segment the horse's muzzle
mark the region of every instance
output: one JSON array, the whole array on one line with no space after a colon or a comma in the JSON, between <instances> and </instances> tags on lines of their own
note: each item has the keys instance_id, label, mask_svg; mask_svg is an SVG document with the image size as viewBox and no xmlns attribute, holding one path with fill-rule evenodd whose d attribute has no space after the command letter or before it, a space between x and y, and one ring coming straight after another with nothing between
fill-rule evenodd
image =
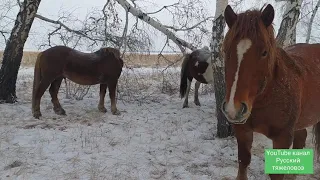
<instances>
[{"instance_id":1,"label":"horse's muzzle","mask_svg":"<svg viewBox=\"0 0 320 180\"><path fill-rule=\"evenodd\" d=\"M224 100L221 105L221 110L227 119L228 122L232 124L245 124L251 113L250 112L247 104L242 102L241 105L240 109L235 114L231 115L226 109L226 101Z\"/></svg>"}]
</instances>

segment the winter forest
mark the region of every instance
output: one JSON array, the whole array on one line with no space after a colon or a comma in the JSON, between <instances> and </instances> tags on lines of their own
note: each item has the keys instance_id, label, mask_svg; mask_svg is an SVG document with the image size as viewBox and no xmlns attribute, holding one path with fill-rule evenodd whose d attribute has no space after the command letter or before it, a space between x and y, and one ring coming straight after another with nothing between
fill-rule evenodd
<instances>
[{"instance_id":1,"label":"winter forest","mask_svg":"<svg viewBox=\"0 0 320 180\"><path fill-rule=\"evenodd\" d=\"M88 179L92 180L105 179L109 180L136 179L147 180L160 179L207 180L284 179L280 176L270 176L264 172L265 160L264 151L276 146L275 137L263 135L264 130L253 131L251 136L252 147L242 136L239 130L233 128L228 112L231 108L225 99L233 94L234 99L237 94L232 82L241 82L240 59L238 66L226 63L225 59L230 58L224 44L226 37L233 27L239 25L240 13L249 10L257 9L261 14L261 21L266 27L273 26L275 47L283 49L299 43L311 44L320 42L320 15L318 11L320 0L148 0L67 0L0 0L0 179L28 179L32 180L57 179ZM306 148L319 148L320 133L313 129L313 125L320 128L317 118L306 127ZM311 180L320 179L320 166L317 158L314 157L314 174L287 176L291 178ZM239 59L242 50L243 65L249 55L245 55L246 51L252 54L248 43L239 48L240 40L235 53ZM295 147L298 131L292 126L290 146ZM254 112L248 104L240 102L241 113ZM117 71L119 65L118 61L123 61L120 76ZM250 163L244 166L244 158L249 156ZM309 55L320 63L320 58L313 54ZM234 81L228 81L232 70ZM269 132L273 131L274 126L269 126ZM319 97L310 95L311 100ZM309 108L319 106L312 104ZM194 76L202 78L202 82ZM233 103L234 109L239 108ZM312 117L319 117L316 113ZM192 76L193 80L187 79Z\"/></svg>"}]
</instances>

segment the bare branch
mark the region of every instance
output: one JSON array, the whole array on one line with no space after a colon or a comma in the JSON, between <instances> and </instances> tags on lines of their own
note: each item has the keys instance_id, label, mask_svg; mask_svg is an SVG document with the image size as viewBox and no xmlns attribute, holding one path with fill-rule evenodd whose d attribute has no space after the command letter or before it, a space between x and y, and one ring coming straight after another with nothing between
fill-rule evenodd
<instances>
[{"instance_id":1,"label":"bare branch","mask_svg":"<svg viewBox=\"0 0 320 180\"><path fill-rule=\"evenodd\" d=\"M175 3L171 5L164 6L158 10L153 12L147 13L146 14L150 15L151 14L155 14L160 12L164 9L168 9L166 8L173 6L180 4L179 3Z\"/></svg>"},{"instance_id":2,"label":"bare branch","mask_svg":"<svg viewBox=\"0 0 320 180\"><path fill-rule=\"evenodd\" d=\"M105 37L107 37L107 26L108 22L107 21L108 19L107 18L106 9L110 1L111 0L107 0L107 1L104 6L102 10L105 20L104 23L105 23L104 34L105 32ZM106 41L105 40L104 45L106 45Z\"/></svg>"},{"instance_id":3,"label":"bare branch","mask_svg":"<svg viewBox=\"0 0 320 180\"><path fill-rule=\"evenodd\" d=\"M67 31L72 32L76 34L80 35L89 39L93 41L103 41L100 39L94 39L81 32L82 31L74 30L72 29L67 26L60 21L58 20L53 20L45 17L38 14L37 13L35 17L44 21L55 24L59 25L66 29Z\"/></svg>"},{"instance_id":4,"label":"bare branch","mask_svg":"<svg viewBox=\"0 0 320 180\"><path fill-rule=\"evenodd\" d=\"M18 3L19 7L21 7L21 3L20 0L17 0L17 5Z\"/></svg>"},{"instance_id":5,"label":"bare branch","mask_svg":"<svg viewBox=\"0 0 320 180\"><path fill-rule=\"evenodd\" d=\"M124 42L124 48L122 56L124 56L125 51L126 53L127 41L127 36L128 28L129 18L129 14L127 10L125 10L126 12L126 19L125 26L123 32L122 37L119 47L120 49Z\"/></svg>"},{"instance_id":6,"label":"bare branch","mask_svg":"<svg viewBox=\"0 0 320 180\"><path fill-rule=\"evenodd\" d=\"M2 2L0 4L0 33L3 38L5 43L7 43L8 36L10 35L11 29L10 29L15 22L15 18L14 17L10 15L14 8L18 4L14 1L10 0L2 0Z\"/></svg>"},{"instance_id":7,"label":"bare branch","mask_svg":"<svg viewBox=\"0 0 320 180\"><path fill-rule=\"evenodd\" d=\"M318 0L318 1L314 9L313 9L309 24L308 23L307 35L306 39L306 43L309 43L311 34L312 27L314 19L320 5L320 0Z\"/></svg>"},{"instance_id":8,"label":"bare branch","mask_svg":"<svg viewBox=\"0 0 320 180\"><path fill-rule=\"evenodd\" d=\"M209 17L208 17L201 21L196 24L193 25L193 26L185 28L176 28L172 26L167 26L165 25L164 27L171 29L177 32L180 31L188 31L194 29L200 25L201 24L211 19L213 19L215 18L211 16Z\"/></svg>"},{"instance_id":9,"label":"bare branch","mask_svg":"<svg viewBox=\"0 0 320 180\"><path fill-rule=\"evenodd\" d=\"M0 31L0 32L3 37L5 41L6 44L7 41L6 34L9 34L9 32L4 31Z\"/></svg>"},{"instance_id":10,"label":"bare branch","mask_svg":"<svg viewBox=\"0 0 320 180\"><path fill-rule=\"evenodd\" d=\"M161 32L168 36L168 38L174 42L180 48L181 52L185 53L185 49L182 47L186 47L192 50L197 49L193 45L177 37L174 33L170 31L166 28L160 23L156 21L152 18L147 15L140 10L134 7L125 0L116 0L123 8L128 9L129 12L140 19L147 23Z\"/></svg>"},{"instance_id":11,"label":"bare branch","mask_svg":"<svg viewBox=\"0 0 320 180\"><path fill-rule=\"evenodd\" d=\"M48 41L50 47L51 45L51 36L53 35L61 29L61 26L58 27L58 28L48 34Z\"/></svg>"}]
</instances>

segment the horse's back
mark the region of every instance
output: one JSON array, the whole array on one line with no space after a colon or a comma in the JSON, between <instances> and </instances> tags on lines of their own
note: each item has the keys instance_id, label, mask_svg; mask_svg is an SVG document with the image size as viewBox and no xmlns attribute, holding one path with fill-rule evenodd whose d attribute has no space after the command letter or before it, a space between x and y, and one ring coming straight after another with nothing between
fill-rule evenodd
<instances>
[{"instance_id":1,"label":"horse's back","mask_svg":"<svg viewBox=\"0 0 320 180\"><path fill-rule=\"evenodd\" d=\"M54 78L62 76L71 80L78 84L87 85L91 85L99 83L105 83L105 80L111 78L116 79L120 76L123 64L123 60L119 57L121 53L116 53L114 49L111 52L101 49L95 52L88 53L79 51L65 46L56 46L43 51L40 55L39 63L41 70L42 74L50 78Z\"/></svg>"},{"instance_id":2,"label":"horse's back","mask_svg":"<svg viewBox=\"0 0 320 180\"><path fill-rule=\"evenodd\" d=\"M41 52L41 56L40 61L41 66L50 66L50 68L53 68L60 67L66 64L67 57L69 56L70 52L74 51L73 49L65 46L54 46Z\"/></svg>"},{"instance_id":3,"label":"horse's back","mask_svg":"<svg viewBox=\"0 0 320 180\"><path fill-rule=\"evenodd\" d=\"M49 58L50 60L50 57L54 58L58 60L58 56L59 57L62 57L60 58L59 59L66 57L66 55L68 55L72 50L73 52L73 49L66 46L55 46L50 48L49 48L45 50L41 53L43 55L41 56L46 56L47 60Z\"/></svg>"},{"instance_id":4,"label":"horse's back","mask_svg":"<svg viewBox=\"0 0 320 180\"><path fill-rule=\"evenodd\" d=\"M320 56L320 44L316 44L298 43L293 45L292 45L285 48L284 49L288 54L289 55L299 56L303 58L301 59L307 60L310 58L319 58Z\"/></svg>"},{"instance_id":5,"label":"horse's back","mask_svg":"<svg viewBox=\"0 0 320 180\"><path fill-rule=\"evenodd\" d=\"M320 120L320 60L320 44L313 44L299 43L285 48L285 50L288 54L290 56L299 64L303 71L303 75L300 79L301 87L301 114L299 120L296 125L297 130L298 129L310 126L316 121Z\"/></svg>"},{"instance_id":6,"label":"horse's back","mask_svg":"<svg viewBox=\"0 0 320 180\"><path fill-rule=\"evenodd\" d=\"M93 53L85 53L78 51L66 46L55 46L41 52L39 60L39 65L41 69L42 76L45 76L50 79L50 78L65 77L79 84L83 84L85 85L98 83L99 79L99 74L98 69L99 65L96 63L99 61L99 57Z\"/></svg>"},{"instance_id":7,"label":"horse's back","mask_svg":"<svg viewBox=\"0 0 320 180\"><path fill-rule=\"evenodd\" d=\"M41 68L42 73L51 72L56 72L61 71L62 73L62 68L64 67L67 62L66 63L66 58L72 50L71 48L64 46L54 46L43 51L38 55L37 62L36 62L39 67L40 68Z\"/></svg>"}]
</instances>

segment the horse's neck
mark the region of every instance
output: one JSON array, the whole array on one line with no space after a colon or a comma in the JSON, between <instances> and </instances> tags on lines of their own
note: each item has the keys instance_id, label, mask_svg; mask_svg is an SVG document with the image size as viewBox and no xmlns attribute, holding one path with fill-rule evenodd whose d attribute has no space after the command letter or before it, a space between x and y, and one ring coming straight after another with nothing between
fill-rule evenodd
<instances>
[{"instance_id":1,"label":"horse's neck","mask_svg":"<svg viewBox=\"0 0 320 180\"><path fill-rule=\"evenodd\" d=\"M264 91L259 95L257 97L256 101L258 102L259 106L263 106L267 105L271 102L273 98L271 97L274 93L271 91L277 91L281 87L278 85L285 86L292 86L292 78L299 77L301 74L301 70L295 59L294 59L284 50L280 48L277 48L277 49L274 61L274 65L271 74L268 74L270 75L266 77L266 85ZM281 91L284 89L279 90Z\"/></svg>"}]
</instances>

